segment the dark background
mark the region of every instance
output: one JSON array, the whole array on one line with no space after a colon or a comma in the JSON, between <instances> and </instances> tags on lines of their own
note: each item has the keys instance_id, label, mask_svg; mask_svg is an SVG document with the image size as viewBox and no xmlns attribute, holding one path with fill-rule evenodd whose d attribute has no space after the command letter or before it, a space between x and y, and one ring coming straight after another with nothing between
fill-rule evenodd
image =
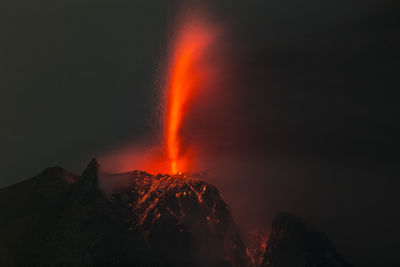
<instances>
[{"instance_id":1,"label":"dark background","mask_svg":"<svg viewBox=\"0 0 400 267\"><path fill-rule=\"evenodd\" d=\"M216 1L208 6L222 21L229 22L232 38L239 49L244 88L237 106L242 115L236 120L250 130L242 144L251 148L233 170L231 161L227 160L216 184L239 217L255 218L266 225L275 211L283 209L300 214L329 236L345 257L355 264L365 266L398 266L400 244L399 185L399 84L400 5L395 1L318 1L272 0L268 1ZM154 132L154 116L161 61L165 55L168 30L178 3L165 1L92 1L88 0L58 1L5 0L0 2L0 188L21 181L38 173L48 166L59 165L79 174L89 160L114 146Z\"/></svg>"}]
</instances>

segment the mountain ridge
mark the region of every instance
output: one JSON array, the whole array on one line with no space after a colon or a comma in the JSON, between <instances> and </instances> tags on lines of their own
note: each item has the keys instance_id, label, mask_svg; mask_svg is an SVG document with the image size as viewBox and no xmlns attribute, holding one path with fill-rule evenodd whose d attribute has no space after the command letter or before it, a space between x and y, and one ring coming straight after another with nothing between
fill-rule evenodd
<instances>
[{"instance_id":1,"label":"mountain ridge","mask_svg":"<svg viewBox=\"0 0 400 267\"><path fill-rule=\"evenodd\" d=\"M273 221L271 234L261 258L255 258L250 255L243 238L234 221L230 208L222 198L217 188L206 182L198 179L196 175L179 174L172 176L165 174L152 175L138 170L125 173L111 174L103 172L97 160L93 159L79 177L60 167L50 167L34 177L0 190L0 214L3 219L0 223L0 265L5 266L185 266L252 266L297 267L314 266L349 267L323 235L316 239L313 230L304 231L306 226L295 217L279 214ZM294 259L297 265L287 265L287 257ZM321 266L321 262L331 264ZM286 225L297 225L291 228Z\"/></svg>"}]
</instances>

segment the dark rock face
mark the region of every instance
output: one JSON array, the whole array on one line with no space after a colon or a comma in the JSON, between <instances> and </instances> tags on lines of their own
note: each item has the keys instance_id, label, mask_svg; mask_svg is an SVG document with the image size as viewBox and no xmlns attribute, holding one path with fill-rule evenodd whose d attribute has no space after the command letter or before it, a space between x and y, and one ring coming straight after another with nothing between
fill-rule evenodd
<instances>
[{"instance_id":1,"label":"dark rock face","mask_svg":"<svg viewBox=\"0 0 400 267\"><path fill-rule=\"evenodd\" d=\"M152 260L143 236L139 231L128 232L120 214L121 210L118 206L107 200L97 188L97 161L92 161L81 177L71 174L59 167L47 169L37 176L15 185L0 190L0 266L125 266L130 265L151 266Z\"/></svg>"},{"instance_id":2,"label":"dark rock face","mask_svg":"<svg viewBox=\"0 0 400 267\"><path fill-rule=\"evenodd\" d=\"M267 246L261 266L270 267L349 267L353 266L348 263L340 256L331 243L324 235L313 230L309 227L299 218L290 214L280 213L274 219L272 225L272 230L268 241Z\"/></svg>"},{"instance_id":3,"label":"dark rock face","mask_svg":"<svg viewBox=\"0 0 400 267\"><path fill-rule=\"evenodd\" d=\"M96 160L92 160L81 176L71 174L59 167L47 169L37 176L15 185L0 190L0 266L222 266L319 267L346 267L350 265L343 260L331 244L323 235L312 230L296 217L285 214L278 214L272 223L272 230L269 240L263 234L249 249L249 255L232 218L230 210L215 187L194 177L160 175L154 176L144 172L136 171L120 174L107 174L102 172ZM120 180L116 190L107 191L106 188Z\"/></svg>"},{"instance_id":4,"label":"dark rock face","mask_svg":"<svg viewBox=\"0 0 400 267\"><path fill-rule=\"evenodd\" d=\"M243 242L234 224L230 211L215 187L199 180L184 177L155 176L139 171L123 174L129 185L126 190L110 195L106 195L98 189L99 164L94 159L80 177L71 174L60 168L52 168L27 181L4 189L0 191L0 215L2 219L0 223L0 266L249 266L249 262Z\"/></svg>"},{"instance_id":5,"label":"dark rock face","mask_svg":"<svg viewBox=\"0 0 400 267\"><path fill-rule=\"evenodd\" d=\"M167 175L159 175L155 177L138 171L131 188L132 199L129 203L128 221L133 229L141 229L146 237L151 251L155 252L160 262L174 266L248 266L250 263L247 255L245 246L237 230L228 207L222 199L217 189L213 186L205 182L185 177L171 177Z\"/></svg>"},{"instance_id":6,"label":"dark rock face","mask_svg":"<svg viewBox=\"0 0 400 267\"><path fill-rule=\"evenodd\" d=\"M20 183L8 187L0 190L0 266L25 266L36 265L32 260L41 255L47 246L46 238L56 225L70 201L69 197L72 191L72 186L79 177L69 173L61 168L57 167L47 169L37 176Z\"/></svg>"}]
</instances>

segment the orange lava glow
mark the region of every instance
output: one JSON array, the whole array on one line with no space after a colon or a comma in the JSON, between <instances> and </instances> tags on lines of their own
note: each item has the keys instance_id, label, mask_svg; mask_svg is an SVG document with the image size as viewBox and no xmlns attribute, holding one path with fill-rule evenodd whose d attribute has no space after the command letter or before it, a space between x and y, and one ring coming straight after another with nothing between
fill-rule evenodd
<instances>
[{"instance_id":1,"label":"orange lava glow","mask_svg":"<svg viewBox=\"0 0 400 267\"><path fill-rule=\"evenodd\" d=\"M177 31L170 56L167 75L167 79L165 106L165 141L165 146L169 167L169 172L173 174L186 171L190 163L190 153L187 151L183 151L182 140L180 133L183 121L188 110L191 101L207 81L209 72L203 62L209 48L216 39L216 31L202 20L195 16L191 16L184 21L182 28Z\"/></svg>"},{"instance_id":2,"label":"orange lava glow","mask_svg":"<svg viewBox=\"0 0 400 267\"><path fill-rule=\"evenodd\" d=\"M209 22L204 14L198 10L196 12L192 11L183 12L180 17L170 40L167 53L167 63L162 78L163 84L162 89L161 117L162 125L159 139L155 142L151 139L136 140L133 144L124 144L103 156L103 161L108 172L122 172L136 169L145 170L150 173L168 173L174 177L179 173L187 173L202 170L200 151L204 146L202 142L209 142L208 138L199 138L199 134L204 127L204 122L209 119L205 117L193 116L196 112L204 115L208 114L207 103L212 103L212 98L210 92L214 92L220 76L218 71L222 68L218 57L220 50L216 47L221 45L216 42L222 32L221 28ZM214 118L215 112L211 112Z\"/></svg>"}]
</instances>

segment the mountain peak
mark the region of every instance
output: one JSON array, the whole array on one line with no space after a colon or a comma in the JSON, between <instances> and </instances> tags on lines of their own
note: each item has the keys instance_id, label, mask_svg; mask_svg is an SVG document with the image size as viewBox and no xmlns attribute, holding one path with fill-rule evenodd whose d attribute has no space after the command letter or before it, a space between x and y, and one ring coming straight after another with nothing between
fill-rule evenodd
<instances>
[{"instance_id":1,"label":"mountain peak","mask_svg":"<svg viewBox=\"0 0 400 267\"><path fill-rule=\"evenodd\" d=\"M286 213L279 213L273 221L271 233L268 242L263 234L262 243L255 243L259 248L255 258L250 254L234 221L230 209L221 196L217 188L193 175L182 174L173 176L160 174L155 176L139 170L120 174L111 174L103 173L97 160L93 158L79 178L58 167L48 169L30 180L11 186L0 191L0 237L0 248L7 248L0 258L0 266L21 266L25 265L50 266L82 265L87 266L183 266L297 267L314 266L339 267L352 267L338 253L326 237L315 231L300 218ZM109 199L99 186L99 176L102 181L123 180L123 190L112 190Z\"/></svg>"},{"instance_id":2,"label":"mountain peak","mask_svg":"<svg viewBox=\"0 0 400 267\"><path fill-rule=\"evenodd\" d=\"M343 267L352 267L352 265L345 261L339 254L331 242L323 234L316 231L301 218L297 216L288 213L280 212L273 218L271 233L267 245L261 267L280 266L291 266L295 267L312 266Z\"/></svg>"},{"instance_id":3,"label":"mountain peak","mask_svg":"<svg viewBox=\"0 0 400 267\"><path fill-rule=\"evenodd\" d=\"M88 171L92 170L96 170L101 167L100 166L100 165L96 158L93 158L89 163L83 172L83 174Z\"/></svg>"},{"instance_id":4,"label":"mountain peak","mask_svg":"<svg viewBox=\"0 0 400 267\"><path fill-rule=\"evenodd\" d=\"M126 216L124 220L127 224L129 231L138 230L143 233L150 249L162 265L183 266L250 266L250 260L247 255L245 245L233 220L229 207L222 198L217 188L210 184L187 175L181 175L173 176L160 174L156 176L140 171L134 171L130 189L127 195L114 196L114 200L123 206ZM170 246L173 241L175 246Z\"/></svg>"},{"instance_id":5,"label":"mountain peak","mask_svg":"<svg viewBox=\"0 0 400 267\"><path fill-rule=\"evenodd\" d=\"M97 158L93 158L87 166L78 180L76 184L74 192L75 197L75 200L83 200L89 198L90 196L99 192L98 187L98 174L100 170L100 165L96 159Z\"/></svg>"}]
</instances>

